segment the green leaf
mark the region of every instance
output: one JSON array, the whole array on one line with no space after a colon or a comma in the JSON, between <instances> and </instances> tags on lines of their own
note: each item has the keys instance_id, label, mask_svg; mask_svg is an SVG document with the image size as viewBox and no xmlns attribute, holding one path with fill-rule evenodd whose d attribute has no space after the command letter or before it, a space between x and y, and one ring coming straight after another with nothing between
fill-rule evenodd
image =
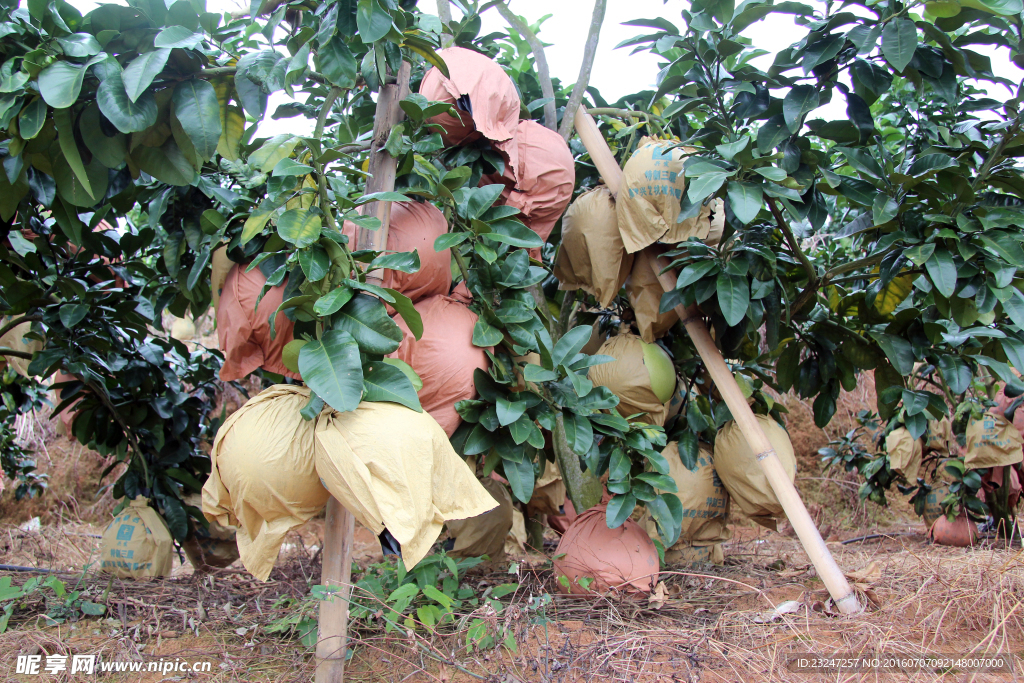
<instances>
[{"instance_id":1,"label":"green leaf","mask_svg":"<svg viewBox=\"0 0 1024 683\"><path fill-rule=\"evenodd\" d=\"M578 415L570 412L563 412L563 423L567 441L573 452L579 455L584 455L589 451L593 444L593 429L590 421L587 417Z\"/></svg>"},{"instance_id":2,"label":"green leaf","mask_svg":"<svg viewBox=\"0 0 1024 683\"><path fill-rule=\"evenodd\" d=\"M142 146L136 147L131 155L141 169L161 181L176 186L184 186L192 184L198 174L191 162L182 152L175 143L173 138L169 138L160 148Z\"/></svg>"},{"instance_id":3,"label":"green leaf","mask_svg":"<svg viewBox=\"0 0 1024 683\"><path fill-rule=\"evenodd\" d=\"M360 39L368 45L381 39L391 31L393 21L390 15L380 4L377 0L359 0L356 11L356 22Z\"/></svg>"},{"instance_id":4,"label":"green leaf","mask_svg":"<svg viewBox=\"0 0 1024 683\"><path fill-rule=\"evenodd\" d=\"M320 237L322 226L320 214L314 212L310 209L293 209L285 212L277 221L277 231L280 237L300 249L314 244Z\"/></svg>"},{"instance_id":5,"label":"green leaf","mask_svg":"<svg viewBox=\"0 0 1024 683\"><path fill-rule=\"evenodd\" d=\"M915 160L907 172L908 175L915 177L920 177L936 171L958 167L957 161L949 155L938 153L923 155Z\"/></svg>"},{"instance_id":6,"label":"green leaf","mask_svg":"<svg viewBox=\"0 0 1024 683\"><path fill-rule=\"evenodd\" d=\"M898 206L895 200L887 195L879 193L875 198L872 204L872 214L874 225L881 225L894 219L898 213Z\"/></svg>"},{"instance_id":7,"label":"green leaf","mask_svg":"<svg viewBox=\"0 0 1024 683\"><path fill-rule=\"evenodd\" d=\"M503 335L499 330L488 324L482 319L478 319L474 326L472 341L474 346L485 348L494 346L500 343L503 339Z\"/></svg>"},{"instance_id":8,"label":"green leaf","mask_svg":"<svg viewBox=\"0 0 1024 683\"><path fill-rule=\"evenodd\" d=\"M410 252L400 252L388 254L383 254L377 257L368 265L367 270L372 271L379 268L392 270L405 273L414 273L418 271L421 265L418 253L415 251Z\"/></svg>"},{"instance_id":9,"label":"green leaf","mask_svg":"<svg viewBox=\"0 0 1024 683\"><path fill-rule=\"evenodd\" d=\"M308 249L303 249L298 252L298 258L300 266L308 281L315 283L323 279L328 273L330 266L330 260L325 250L318 245L313 245Z\"/></svg>"},{"instance_id":10,"label":"green leaf","mask_svg":"<svg viewBox=\"0 0 1024 683\"><path fill-rule=\"evenodd\" d=\"M562 336L555 345L551 353L551 361L553 367L557 367L569 361L578 354L590 339L593 333L593 328L589 325L580 325L572 329Z\"/></svg>"},{"instance_id":11,"label":"green leaf","mask_svg":"<svg viewBox=\"0 0 1024 683\"><path fill-rule=\"evenodd\" d=\"M306 175L313 172L313 168L307 165L299 163L290 158L285 158L278 162L275 166L272 173L272 177L292 177Z\"/></svg>"},{"instance_id":12,"label":"green leaf","mask_svg":"<svg viewBox=\"0 0 1024 683\"><path fill-rule=\"evenodd\" d=\"M898 336L871 331L870 336L876 340L893 366L901 375L906 376L912 373L915 360L913 348L908 341Z\"/></svg>"},{"instance_id":13,"label":"green leaf","mask_svg":"<svg viewBox=\"0 0 1024 683\"><path fill-rule=\"evenodd\" d=\"M762 154L768 154L791 135L784 114L776 114L763 123L758 131L757 140L757 147Z\"/></svg>"},{"instance_id":14,"label":"green leaf","mask_svg":"<svg viewBox=\"0 0 1024 683\"><path fill-rule=\"evenodd\" d=\"M70 330L83 320L88 313L89 307L82 304L63 304L59 310L59 316L64 327Z\"/></svg>"},{"instance_id":15,"label":"green leaf","mask_svg":"<svg viewBox=\"0 0 1024 683\"><path fill-rule=\"evenodd\" d=\"M96 94L97 102L102 113L119 131L126 134L145 130L156 123L158 111L155 99L152 92L146 92L135 101L129 98L120 74L115 72L108 75L100 85Z\"/></svg>"},{"instance_id":16,"label":"green leaf","mask_svg":"<svg viewBox=\"0 0 1024 683\"><path fill-rule=\"evenodd\" d=\"M905 18L899 18L888 23L882 31L882 44L881 51L886 60L896 72L902 73L913 58L918 44L917 28L912 20Z\"/></svg>"},{"instance_id":17,"label":"green leaf","mask_svg":"<svg viewBox=\"0 0 1024 683\"><path fill-rule=\"evenodd\" d=\"M162 49L178 48L189 49L195 49L201 44L204 38L203 33L194 33L184 26L178 25L167 27L158 33L154 39L154 47Z\"/></svg>"},{"instance_id":18,"label":"green leaf","mask_svg":"<svg viewBox=\"0 0 1024 683\"><path fill-rule=\"evenodd\" d=\"M739 324L746 315L749 304L749 289L746 277L732 274L724 271L718 275L716 280L717 296L722 313L727 323L731 327Z\"/></svg>"},{"instance_id":19,"label":"green leaf","mask_svg":"<svg viewBox=\"0 0 1024 683\"><path fill-rule=\"evenodd\" d=\"M336 410L343 412L355 410L360 403L363 389L363 377L358 344L348 332L341 330L327 330L320 340L314 340L304 345L300 350L298 364L303 381L320 397Z\"/></svg>"},{"instance_id":20,"label":"green leaf","mask_svg":"<svg viewBox=\"0 0 1024 683\"><path fill-rule=\"evenodd\" d=\"M55 109L53 113L54 122L58 132L59 144L64 156L79 182L94 201L97 199L91 186L74 137L74 127L71 109Z\"/></svg>"},{"instance_id":21,"label":"green leaf","mask_svg":"<svg viewBox=\"0 0 1024 683\"><path fill-rule=\"evenodd\" d=\"M354 87L358 76L358 64L341 35L336 36L320 48L317 54L320 72L334 85L346 89Z\"/></svg>"},{"instance_id":22,"label":"green leaf","mask_svg":"<svg viewBox=\"0 0 1024 683\"><path fill-rule=\"evenodd\" d=\"M743 136L737 141L731 143L719 145L716 146L716 151L726 159L730 161L738 154L747 148L750 141L749 137Z\"/></svg>"},{"instance_id":23,"label":"green leaf","mask_svg":"<svg viewBox=\"0 0 1024 683\"><path fill-rule=\"evenodd\" d=\"M173 94L174 113L193 145L197 154L204 160L212 159L223 131L220 116L220 107L214 87L208 81L193 78L179 83L175 88Z\"/></svg>"},{"instance_id":24,"label":"green leaf","mask_svg":"<svg viewBox=\"0 0 1024 683\"><path fill-rule=\"evenodd\" d=\"M84 57L90 57L104 51L101 45L94 36L88 33L73 33L75 34L56 39L67 56L79 58Z\"/></svg>"},{"instance_id":25,"label":"green leaf","mask_svg":"<svg viewBox=\"0 0 1024 683\"><path fill-rule=\"evenodd\" d=\"M367 353L385 355L397 350L402 340L402 330L388 315L384 305L378 298L365 294L356 294L333 318L333 329L347 331L358 344L360 349Z\"/></svg>"},{"instance_id":26,"label":"green leaf","mask_svg":"<svg viewBox=\"0 0 1024 683\"><path fill-rule=\"evenodd\" d=\"M737 219L745 225L754 220L762 208L763 197L761 185L757 183L730 181L727 188L727 194L730 206Z\"/></svg>"},{"instance_id":27,"label":"green leaf","mask_svg":"<svg viewBox=\"0 0 1024 683\"><path fill-rule=\"evenodd\" d=\"M1007 300L1002 302L1003 308L1015 325L1024 330L1024 294L1015 288L1010 287L1011 295Z\"/></svg>"},{"instance_id":28,"label":"green leaf","mask_svg":"<svg viewBox=\"0 0 1024 683\"><path fill-rule=\"evenodd\" d=\"M57 191L65 202L75 207L90 207L96 204L97 200L93 198L93 194L86 191L85 187L78 179L64 155L60 152L53 160L53 176ZM108 185L108 173L106 168L95 157L85 169L91 187L96 196L102 197L106 193Z\"/></svg>"},{"instance_id":29,"label":"green leaf","mask_svg":"<svg viewBox=\"0 0 1024 683\"><path fill-rule=\"evenodd\" d=\"M47 107L44 99L36 97L19 113L18 120L20 137L25 140L29 140L36 137L46 121Z\"/></svg>"},{"instance_id":30,"label":"green leaf","mask_svg":"<svg viewBox=\"0 0 1024 683\"><path fill-rule=\"evenodd\" d=\"M526 382L539 382L554 381L558 379L558 373L545 369L539 365L531 364L527 364L523 370L523 376Z\"/></svg>"},{"instance_id":31,"label":"green leaf","mask_svg":"<svg viewBox=\"0 0 1024 683\"><path fill-rule=\"evenodd\" d=\"M535 483L533 463L525 458L522 462L513 462L507 459L503 460L505 476L516 499L524 503L528 503L532 497Z\"/></svg>"},{"instance_id":32,"label":"green leaf","mask_svg":"<svg viewBox=\"0 0 1024 683\"><path fill-rule=\"evenodd\" d=\"M469 234L464 232L459 232L457 233L449 233L439 236L434 243L434 248L435 252L441 252L463 242L469 238Z\"/></svg>"},{"instance_id":33,"label":"green leaf","mask_svg":"<svg viewBox=\"0 0 1024 683\"><path fill-rule=\"evenodd\" d=\"M938 249L926 263L925 267L932 282L938 291L947 298L952 298L956 290L957 276L957 269L954 263L952 255L944 249Z\"/></svg>"},{"instance_id":34,"label":"green leaf","mask_svg":"<svg viewBox=\"0 0 1024 683\"><path fill-rule=\"evenodd\" d=\"M725 180L732 174L711 172L712 173L706 173L692 180L687 189L687 197L692 204L697 204L713 194L722 186Z\"/></svg>"},{"instance_id":35,"label":"green leaf","mask_svg":"<svg viewBox=\"0 0 1024 683\"><path fill-rule=\"evenodd\" d=\"M496 183L468 190L469 196L466 207L466 214L468 218L475 219L480 219L483 214L497 201L505 187L503 184Z\"/></svg>"},{"instance_id":36,"label":"green leaf","mask_svg":"<svg viewBox=\"0 0 1024 683\"><path fill-rule=\"evenodd\" d=\"M943 355L939 357L938 366L943 378L949 386L950 390L955 394L961 394L965 392L969 389L973 377L970 366L959 357L951 355Z\"/></svg>"},{"instance_id":37,"label":"green leaf","mask_svg":"<svg viewBox=\"0 0 1024 683\"><path fill-rule=\"evenodd\" d=\"M268 198L266 198L259 205L249 216L244 223L242 232L240 238L240 244L243 246L254 237L262 232L266 224L274 213L282 206L284 202Z\"/></svg>"},{"instance_id":38,"label":"green leaf","mask_svg":"<svg viewBox=\"0 0 1024 683\"><path fill-rule=\"evenodd\" d=\"M136 102L158 74L163 70L171 53L171 49L157 49L150 52L143 53L128 65L121 76L127 95L131 102Z\"/></svg>"},{"instance_id":39,"label":"green leaf","mask_svg":"<svg viewBox=\"0 0 1024 683\"><path fill-rule=\"evenodd\" d=\"M335 288L326 294L320 297L313 305L314 312L321 317L326 317L335 313L351 300L355 293L351 288L343 285Z\"/></svg>"},{"instance_id":40,"label":"green leaf","mask_svg":"<svg viewBox=\"0 0 1024 683\"><path fill-rule=\"evenodd\" d=\"M37 83L41 95L47 104L56 109L71 107L78 99L82 86L86 70L86 67L63 61L56 61L39 73Z\"/></svg>"},{"instance_id":41,"label":"green leaf","mask_svg":"<svg viewBox=\"0 0 1024 683\"><path fill-rule=\"evenodd\" d=\"M422 338L423 330L423 324L421 315L416 309L411 299L405 295L393 289L386 289L387 292L391 294L394 299L391 305L402 318L417 341Z\"/></svg>"},{"instance_id":42,"label":"green leaf","mask_svg":"<svg viewBox=\"0 0 1024 683\"><path fill-rule=\"evenodd\" d=\"M792 88L783 100L783 114L788 129L793 133L797 133L805 115L819 106L819 99L817 88L811 85L797 85Z\"/></svg>"},{"instance_id":43,"label":"green leaf","mask_svg":"<svg viewBox=\"0 0 1024 683\"><path fill-rule=\"evenodd\" d=\"M616 495L608 502L606 510L606 524L609 529L613 529L617 528L623 524L633 511L637 503L635 496L631 492L623 495Z\"/></svg>"},{"instance_id":44,"label":"green leaf","mask_svg":"<svg viewBox=\"0 0 1024 683\"><path fill-rule=\"evenodd\" d=\"M395 367L408 377L416 393L423 388L423 384L422 380L408 363L395 358L384 358L382 362Z\"/></svg>"},{"instance_id":45,"label":"green leaf","mask_svg":"<svg viewBox=\"0 0 1024 683\"><path fill-rule=\"evenodd\" d=\"M193 291L202 277L207 266L210 260L210 247L207 243L202 248L196 258L193 265L186 282L186 287L188 291Z\"/></svg>"},{"instance_id":46,"label":"green leaf","mask_svg":"<svg viewBox=\"0 0 1024 683\"><path fill-rule=\"evenodd\" d=\"M501 219L490 224L492 231L481 236L486 239L511 245L515 247L530 248L538 248L544 245L544 241L541 237L517 220L507 219Z\"/></svg>"},{"instance_id":47,"label":"green leaf","mask_svg":"<svg viewBox=\"0 0 1024 683\"><path fill-rule=\"evenodd\" d=\"M260 148L250 155L248 163L269 174L280 160L290 156L298 143L300 139L292 135L282 134L273 137L266 141Z\"/></svg>"},{"instance_id":48,"label":"green leaf","mask_svg":"<svg viewBox=\"0 0 1024 683\"><path fill-rule=\"evenodd\" d=\"M510 401L503 397L499 396L496 401L496 413L498 421L501 426L507 426L513 423L523 415L527 407L526 402L516 401Z\"/></svg>"},{"instance_id":49,"label":"green leaf","mask_svg":"<svg viewBox=\"0 0 1024 683\"><path fill-rule=\"evenodd\" d=\"M423 412L415 388L411 380L402 370L388 363L379 362L373 364L364 377L364 400L376 402L392 402L405 406L418 412Z\"/></svg>"}]
</instances>

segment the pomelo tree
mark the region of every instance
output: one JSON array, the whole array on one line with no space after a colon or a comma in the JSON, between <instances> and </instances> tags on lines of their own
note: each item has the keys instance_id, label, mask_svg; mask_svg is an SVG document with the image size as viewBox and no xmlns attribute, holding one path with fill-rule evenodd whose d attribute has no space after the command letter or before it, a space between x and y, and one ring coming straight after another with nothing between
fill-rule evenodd
<instances>
[{"instance_id":1,"label":"pomelo tree","mask_svg":"<svg viewBox=\"0 0 1024 683\"><path fill-rule=\"evenodd\" d=\"M608 360L583 353L595 321L610 330L633 321L624 296L604 309L582 292L561 292L551 270L561 237L557 228L546 244L499 201L500 186L478 186L482 175L501 171L502 158L484 146L446 149L431 118L449 108L413 93L400 104L405 117L382 148L398 161L395 192L367 196L364 163L370 153L375 93L411 63L413 92L427 68L447 69L436 49L454 44L484 52L503 65L520 92L523 118L537 117L567 138L576 157L577 193L600 182L581 144L571 137L575 107L587 102L623 163L645 135L677 140L689 149L678 219L686 220L715 198L725 199L726 233L715 248L693 240L671 247L678 286L662 298L662 310L697 302L757 411L778 416L784 409L773 397L791 389L811 403L818 426L831 422L839 394L873 372L881 419L921 437L932 420L950 415L957 435L986 408L993 379L1024 392L1012 368L1024 369L1021 202L1019 94L1000 102L978 88L983 84L1010 86L972 46L994 45L1019 62L1020 0L954 8L951 3L693 2L680 16L630 21L648 32L627 43L663 59L656 88L607 102L588 83L605 3L597 2L579 82L565 85L549 78L538 24L531 25L499 2L467 3L429 7L394 0L254 2L247 17L209 13L201 0L132 0L127 6L103 5L85 15L59 0L9 10L0 28L0 124L5 174L1 175L0 307L9 325L28 321L43 349L27 355L39 377L60 369L78 377L61 396L81 412L73 431L78 440L130 462L116 493L152 495L179 540L201 512L183 505L180 497L199 488L210 464L201 447L217 426L210 409L218 354L188 349L158 332L161 313L200 315L210 307L210 255L222 246L234 261L263 270L269 287L288 281L282 311L295 320L300 374L313 393L306 417L326 406L351 411L363 400L389 400L419 410L413 377L379 359L398 348L402 332L386 311L389 303L415 334L423 325L409 299L366 278L373 269L416 270L419 256L354 249L339 229L344 220L371 230L379 223L359 210L368 203L422 197L445 211L450 230L435 246L453 250L453 272L474 294L474 344L490 349L491 371L477 373L478 399L458 406L465 422L452 443L507 478L515 498L526 503L544 466L546 434L577 510L600 498L599 476L609 472L609 525L621 524L639 502L650 509L668 545L677 539L682 512L660 448L671 438L687 463L729 418L679 325L660 340L690 390L682 413L663 430L620 418L615 395L587 379L588 367ZM929 483L898 481L883 452L844 461L866 478L862 495L880 502L891 483L925 490ZM773 13L792 16L805 35L768 63L756 42L758 22ZM259 138L258 123L268 117L310 119L313 133ZM955 463L957 502L980 514L977 475ZM500 11L511 24L507 35L481 35L480 12ZM845 102L845 117L825 121L815 113L833 100ZM295 100L268 112L268 96L281 90ZM118 222L118 230L95 230L102 220Z\"/></svg>"}]
</instances>

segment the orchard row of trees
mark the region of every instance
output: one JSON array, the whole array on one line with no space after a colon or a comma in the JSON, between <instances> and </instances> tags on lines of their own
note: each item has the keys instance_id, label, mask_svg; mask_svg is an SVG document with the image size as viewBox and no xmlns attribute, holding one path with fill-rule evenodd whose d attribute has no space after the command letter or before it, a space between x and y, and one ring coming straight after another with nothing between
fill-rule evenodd
<instances>
[{"instance_id":1,"label":"orchard row of trees","mask_svg":"<svg viewBox=\"0 0 1024 683\"><path fill-rule=\"evenodd\" d=\"M371 201L422 197L444 210L450 229L437 246L452 249L457 274L474 296L474 344L493 348L490 373L478 373L479 400L459 406L465 422L452 443L504 475L519 501L529 500L550 439L578 509L595 503L594 477L611 468L609 523L621 522L638 502L648 505L667 543L678 537L681 511L676 498L656 493L668 468L658 450L674 439L685 461L732 416L707 382L699 359L680 325L661 339L691 391L681 414L662 430L609 415L618 399L586 378L597 358L581 353L595 321L606 331L633 320L623 296L604 309L582 292L562 292L550 271L561 239L558 227L545 244L498 201L500 186L478 186L481 176L501 171L501 157L485 145L447 149L428 119L449 107L413 94L401 103L406 119L385 147L399 161L395 194L364 193L376 92L410 62L413 93L427 68L447 69L436 49L453 44L479 51L501 62L521 93L522 118L538 118L567 137L580 99L594 108L611 147L623 162L645 135L675 138L696 150L687 158L680 222L717 197L725 200L726 233L715 248L691 239L669 252L679 284L662 298L662 310L697 302L758 413L784 413L774 397L791 389L812 404L816 424L828 426L840 395L872 372L885 433L901 425L919 438L932 420L948 416L962 439L967 421L987 409L996 380L1014 394L1024 390L1013 369L1024 369L1024 300L1018 270L1023 264L1020 87L996 75L977 45L1008 51L1015 62L1022 35L1021 0L981 0L958 11L890 0L845 3L697 0L672 21L656 17L628 22L646 31L624 45L659 56L658 86L608 103L588 82L594 49L588 49L578 84L550 80L537 31L502 3L457 1L434 8L393 0L254 2L247 17L208 13L202 0L131 0L81 14L66 2L30 2L20 9L8 1L0 33L0 156L0 308L3 332L29 321L37 353L0 349L7 358L23 357L37 378L61 371L78 378L61 386L60 407L76 404L75 438L128 464L113 495L150 495L180 541L203 515L181 498L200 489L210 467L203 450L219 423L212 411L220 355L214 349L193 351L159 332L161 314L200 316L210 308L210 255L222 246L233 261L261 268L270 287L288 280L282 308L309 342L299 354L302 378L314 393L304 413L355 409L361 400L392 400L419 409L412 378L378 359L397 348L402 332L386 312L389 303L415 334L423 325L408 298L367 281L370 269L416 270L417 255L353 250L339 228L343 221L377 228L358 208ZM753 36L760 19L780 13L792 16L804 36L765 65ZM848 461L866 477L862 495L880 503L891 484L927 488L932 478L900 482L882 453ZM29 476L9 437L13 415L37 405L8 370L4 380L4 469ZM258 123L267 117L315 120L313 134L257 138ZM954 465L954 508L977 498L980 480ZM573 139L578 193L600 182L582 146ZM480 35L482 12L499 11L513 22L507 35ZM846 118L826 122L815 113L832 100L845 101ZM516 376L529 352L541 357L523 384ZM269 96L281 90L294 100L269 112ZM605 9L597 0L591 34L594 47ZM981 86L1007 87L1014 96L999 102Z\"/></svg>"}]
</instances>

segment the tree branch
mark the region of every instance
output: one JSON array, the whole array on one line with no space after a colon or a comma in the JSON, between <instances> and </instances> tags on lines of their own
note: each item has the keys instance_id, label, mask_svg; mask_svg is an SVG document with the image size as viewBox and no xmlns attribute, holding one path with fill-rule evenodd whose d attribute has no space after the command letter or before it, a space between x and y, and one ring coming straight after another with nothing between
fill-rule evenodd
<instances>
[{"instance_id":1,"label":"tree branch","mask_svg":"<svg viewBox=\"0 0 1024 683\"><path fill-rule=\"evenodd\" d=\"M818 281L818 277L817 272L814 266L800 248L796 238L774 199L769 197L767 203L774 217L779 228L784 234L789 245L801 263L808 276L808 289L816 288Z\"/></svg>"},{"instance_id":2,"label":"tree branch","mask_svg":"<svg viewBox=\"0 0 1024 683\"><path fill-rule=\"evenodd\" d=\"M553 87L543 45L523 19L510 10L505 2L499 2L494 5L510 25L526 39L534 55L538 73L538 78L544 98L549 100L544 106L544 125L553 131L557 131L557 118Z\"/></svg>"},{"instance_id":3,"label":"tree branch","mask_svg":"<svg viewBox=\"0 0 1024 683\"><path fill-rule=\"evenodd\" d=\"M607 0L595 0L591 24L585 45L583 59L577 81L570 96L564 112L562 122L558 132L567 141L572 135L575 114L581 103L590 80L601 30L605 14Z\"/></svg>"},{"instance_id":4,"label":"tree branch","mask_svg":"<svg viewBox=\"0 0 1024 683\"><path fill-rule=\"evenodd\" d=\"M450 0L437 0L437 6L438 16L443 26L446 27L451 23L452 19ZM453 36L445 30L441 33L441 48L445 47L452 40Z\"/></svg>"},{"instance_id":5,"label":"tree branch","mask_svg":"<svg viewBox=\"0 0 1024 683\"><path fill-rule=\"evenodd\" d=\"M14 357L29 360L33 358L32 354L26 352L18 351L4 347L0 347L0 356Z\"/></svg>"},{"instance_id":6,"label":"tree branch","mask_svg":"<svg viewBox=\"0 0 1024 683\"><path fill-rule=\"evenodd\" d=\"M19 318L12 320L2 327L0 327L0 337L2 337L9 332L9 331L26 322L41 321L43 317L40 315L26 315Z\"/></svg>"}]
</instances>

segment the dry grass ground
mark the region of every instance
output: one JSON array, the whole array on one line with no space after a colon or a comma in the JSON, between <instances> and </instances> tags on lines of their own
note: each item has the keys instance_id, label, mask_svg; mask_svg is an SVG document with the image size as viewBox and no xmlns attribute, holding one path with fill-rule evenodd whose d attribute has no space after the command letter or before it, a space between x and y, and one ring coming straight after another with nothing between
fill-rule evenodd
<instances>
[{"instance_id":1,"label":"dry grass ground","mask_svg":"<svg viewBox=\"0 0 1024 683\"><path fill-rule=\"evenodd\" d=\"M663 575L665 602L642 599L588 599L558 595L548 559L537 554L520 559L518 580L521 586L502 615L473 614L514 630L518 652L502 649L465 653L465 626L435 634L425 629L387 634L375 624L355 624L347 681L558 681L990 681L1024 678L1021 662L1015 658L1012 673L974 675L956 671L829 675L794 673L786 666L794 655L846 653L899 655L993 653L1024 654L1024 555L1020 547L1004 548L989 541L971 550L929 545L924 527L896 493L889 508L867 507L857 499L855 479L821 471L815 451L837 433L852 428L855 411L874 402L868 387L862 396L844 396L828 434L811 426L806 406L788 396L790 430L799 458L798 484L838 563L853 579L867 608L853 617L836 616L798 541L783 533L773 533L737 519L724 566L668 567ZM237 566L211 575L198 575L177 560L172 578L153 581L116 580L90 572L80 582L88 597L109 605L105 616L49 627L37 615L45 611L41 595L31 598L0 637L0 681L87 680L67 675L19 676L14 673L17 654L102 654L107 659L209 661L211 673L114 674L100 680L160 682L165 681L311 681L313 656L297 639L268 632L268 626L297 610L318 578L323 520L314 520L291 535L268 583L257 582ZM8 490L0 500L0 563L56 570L65 582L75 584L85 564L95 560L99 538L113 505L108 495L95 495L104 459L52 433L41 420L37 436L48 451L39 463L51 476L51 490L42 500L14 503ZM505 572L506 565L472 573L464 581L477 590L516 579ZM356 561L362 566L380 559L375 539L363 529L356 540ZM39 514L41 531L22 531L19 525ZM540 610L533 599L546 594L554 599ZM21 584L30 574L1 572ZM795 611L773 615L774 608L785 603ZM841 543L876 532L881 538Z\"/></svg>"}]
</instances>

